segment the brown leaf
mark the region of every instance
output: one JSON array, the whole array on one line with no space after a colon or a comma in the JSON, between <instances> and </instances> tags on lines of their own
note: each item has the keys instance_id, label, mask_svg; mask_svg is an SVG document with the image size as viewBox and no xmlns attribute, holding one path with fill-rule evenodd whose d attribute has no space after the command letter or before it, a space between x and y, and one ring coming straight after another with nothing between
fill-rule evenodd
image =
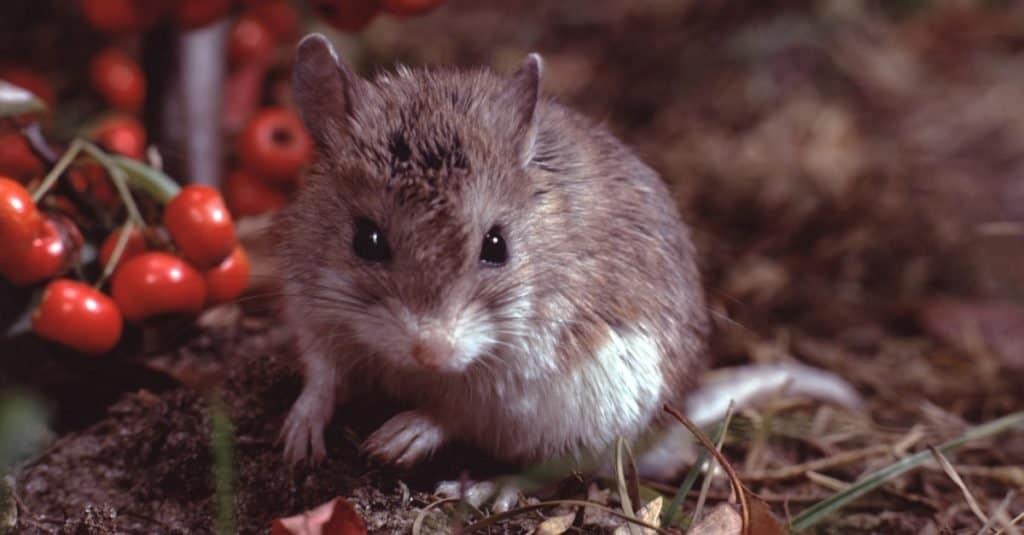
<instances>
[{"instance_id":1,"label":"brown leaf","mask_svg":"<svg viewBox=\"0 0 1024 535\"><path fill-rule=\"evenodd\" d=\"M560 535L568 530L577 516L575 511L566 514L546 519L538 525L533 533L536 535Z\"/></svg>"},{"instance_id":2,"label":"brown leaf","mask_svg":"<svg viewBox=\"0 0 1024 535\"><path fill-rule=\"evenodd\" d=\"M340 496L313 509L294 516L272 520L271 535L366 535L367 531L363 521L350 502Z\"/></svg>"},{"instance_id":3,"label":"brown leaf","mask_svg":"<svg viewBox=\"0 0 1024 535\"><path fill-rule=\"evenodd\" d=\"M786 531L771 512L767 503L759 499L755 495L750 495L750 508L751 518L750 535L786 535Z\"/></svg>"},{"instance_id":4,"label":"brown leaf","mask_svg":"<svg viewBox=\"0 0 1024 535\"><path fill-rule=\"evenodd\" d=\"M742 519L737 509L732 505L725 503L721 503L712 509L700 519L700 521L693 525L688 532L689 535L740 535L742 527Z\"/></svg>"}]
</instances>

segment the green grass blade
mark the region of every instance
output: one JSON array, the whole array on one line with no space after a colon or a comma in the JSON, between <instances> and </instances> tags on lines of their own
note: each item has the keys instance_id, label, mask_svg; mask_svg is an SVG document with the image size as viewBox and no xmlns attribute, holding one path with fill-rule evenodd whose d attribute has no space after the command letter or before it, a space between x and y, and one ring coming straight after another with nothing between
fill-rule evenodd
<instances>
[{"instance_id":1,"label":"green grass blade","mask_svg":"<svg viewBox=\"0 0 1024 535\"><path fill-rule=\"evenodd\" d=\"M681 483L668 507L663 511L661 519L661 528L667 528L675 522L676 517L681 510L681 506L686 496L692 489L701 470L701 467L706 463L710 453L701 447L701 449L696 462ZM718 445L724 436L731 419L732 409L731 402L726 417L716 427L712 442Z\"/></svg>"},{"instance_id":2,"label":"green grass blade","mask_svg":"<svg viewBox=\"0 0 1024 535\"><path fill-rule=\"evenodd\" d=\"M805 530L817 523L827 516L874 489L931 459L933 455L931 451L924 450L874 472L866 476L846 489L828 498L809 507L794 518L790 526L792 531L797 532ZM1015 427L1024 428L1024 411L1008 415L970 429L960 436L937 447L943 453L953 451L970 442L991 436Z\"/></svg>"},{"instance_id":3,"label":"green grass blade","mask_svg":"<svg viewBox=\"0 0 1024 535\"><path fill-rule=\"evenodd\" d=\"M226 535L235 533L233 479L233 427L222 400L218 397L214 397L210 404L211 438L213 451L215 486L216 527L215 532L219 534Z\"/></svg>"}]
</instances>

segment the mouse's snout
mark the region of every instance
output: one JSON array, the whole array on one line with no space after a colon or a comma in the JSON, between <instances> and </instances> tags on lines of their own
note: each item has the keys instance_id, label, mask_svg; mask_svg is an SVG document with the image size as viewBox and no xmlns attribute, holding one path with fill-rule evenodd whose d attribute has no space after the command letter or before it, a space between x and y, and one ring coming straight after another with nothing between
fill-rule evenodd
<instances>
[{"instance_id":1,"label":"mouse's snout","mask_svg":"<svg viewBox=\"0 0 1024 535\"><path fill-rule=\"evenodd\" d=\"M442 333L433 333L430 332L421 334L411 347L410 354L413 359L424 367L436 370L444 368L451 363L454 357L455 347L450 338Z\"/></svg>"}]
</instances>

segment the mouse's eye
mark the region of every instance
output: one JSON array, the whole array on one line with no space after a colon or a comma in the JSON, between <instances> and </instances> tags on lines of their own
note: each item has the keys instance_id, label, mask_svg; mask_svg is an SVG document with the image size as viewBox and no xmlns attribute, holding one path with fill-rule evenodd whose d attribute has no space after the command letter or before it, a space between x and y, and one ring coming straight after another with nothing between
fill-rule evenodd
<instances>
[{"instance_id":1,"label":"mouse's eye","mask_svg":"<svg viewBox=\"0 0 1024 535\"><path fill-rule=\"evenodd\" d=\"M356 225L355 234L353 240L353 247L357 255L366 260L373 262L383 262L390 259L390 251L382 230L374 223L367 219L360 218L356 220Z\"/></svg>"},{"instance_id":2,"label":"mouse's eye","mask_svg":"<svg viewBox=\"0 0 1024 535\"><path fill-rule=\"evenodd\" d=\"M505 264L508 258L508 253L506 243L501 233L500 227L494 226L485 234L480 255L480 262L489 266L499 266Z\"/></svg>"}]
</instances>

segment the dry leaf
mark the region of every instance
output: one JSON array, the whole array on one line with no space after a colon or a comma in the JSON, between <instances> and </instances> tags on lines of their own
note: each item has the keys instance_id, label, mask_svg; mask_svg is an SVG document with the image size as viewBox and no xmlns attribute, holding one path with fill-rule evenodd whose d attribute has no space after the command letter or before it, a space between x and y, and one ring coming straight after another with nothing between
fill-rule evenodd
<instances>
[{"instance_id":1,"label":"dry leaf","mask_svg":"<svg viewBox=\"0 0 1024 535\"><path fill-rule=\"evenodd\" d=\"M658 525L659 519L664 501L662 497L658 496L643 506L637 513L636 517L640 520L653 525ZM620 526L615 530L614 535L630 535L632 526L636 527L636 530L645 535L656 535L656 532L652 529L629 523Z\"/></svg>"},{"instance_id":2,"label":"dry leaf","mask_svg":"<svg viewBox=\"0 0 1024 535\"><path fill-rule=\"evenodd\" d=\"M642 507L637 515L639 519L651 524L657 525L663 506L663 500L662 496L658 496Z\"/></svg>"},{"instance_id":3,"label":"dry leaf","mask_svg":"<svg viewBox=\"0 0 1024 535\"><path fill-rule=\"evenodd\" d=\"M569 529L576 517L576 512L571 512L566 514L546 519L540 524L536 528L533 533L536 535L560 535Z\"/></svg>"},{"instance_id":4,"label":"dry leaf","mask_svg":"<svg viewBox=\"0 0 1024 535\"><path fill-rule=\"evenodd\" d=\"M742 528L742 519L739 513L734 506L726 503L722 503L713 508L700 519L700 521L693 525L688 532L689 535L740 535Z\"/></svg>"},{"instance_id":5,"label":"dry leaf","mask_svg":"<svg viewBox=\"0 0 1024 535\"><path fill-rule=\"evenodd\" d=\"M748 495L750 508L751 520L750 535L786 535L787 531L783 528L776 518L771 512L769 506L763 501L752 495Z\"/></svg>"},{"instance_id":6,"label":"dry leaf","mask_svg":"<svg viewBox=\"0 0 1024 535\"><path fill-rule=\"evenodd\" d=\"M583 525L594 526L611 529L618 525L619 519L602 509L588 507L584 508L583 519ZM587 492L587 501L601 505L608 506L610 494L610 489L600 489L595 483L591 483Z\"/></svg>"},{"instance_id":7,"label":"dry leaf","mask_svg":"<svg viewBox=\"0 0 1024 535\"><path fill-rule=\"evenodd\" d=\"M272 522L271 535L366 535L367 531L363 521L350 502L343 498L338 497L332 500L304 513L289 517L276 519Z\"/></svg>"}]
</instances>

